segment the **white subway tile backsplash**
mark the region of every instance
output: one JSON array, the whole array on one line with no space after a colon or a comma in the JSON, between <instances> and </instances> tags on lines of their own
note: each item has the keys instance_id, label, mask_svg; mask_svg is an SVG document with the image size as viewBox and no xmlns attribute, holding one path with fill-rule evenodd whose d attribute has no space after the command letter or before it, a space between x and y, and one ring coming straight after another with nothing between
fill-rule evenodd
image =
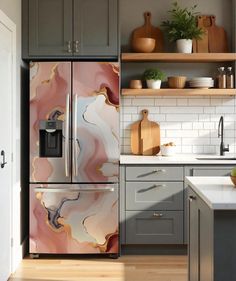
<instances>
[{"instance_id":1,"label":"white subway tile backsplash","mask_svg":"<svg viewBox=\"0 0 236 281\"><path fill-rule=\"evenodd\" d=\"M161 107L160 110L161 113L170 113L175 114L173 113L179 114L186 113L184 114L189 113L203 113L203 108L201 107L183 107L177 106L175 107Z\"/></svg>"},{"instance_id":2,"label":"white subway tile backsplash","mask_svg":"<svg viewBox=\"0 0 236 281\"><path fill-rule=\"evenodd\" d=\"M230 113L234 113L234 107L232 106L233 107L227 106L218 106L220 107L216 107L216 113L226 113L224 114Z\"/></svg>"},{"instance_id":3,"label":"white subway tile backsplash","mask_svg":"<svg viewBox=\"0 0 236 281\"><path fill-rule=\"evenodd\" d=\"M188 104L188 99L184 98L180 99L179 97L177 100L177 106L187 106Z\"/></svg>"},{"instance_id":4,"label":"white subway tile backsplash","mask_svg":"<svg viewBox=\"0 0 236 281\"><path fill-rule=\"evenodd\" d=\"M196 114L167 114L166 117L166 121L177 121L186 122L184 121L188 122L189 120L193 121L197 121L198 119L198 115Z\"/></svg>"},{"instance_id":5,"label":"white subway tile backsplash","mask_svg":"<svg viewBox=\"0 0 236 281\"><path fill-rule=\"evenodd\" d=\"M177 146L176 148L178 153L203 153L212 154L219 153L220 138L218 138L218 124L220 118L223 114L225 122L225 144L230 144L230 152L233 153L236 151L236 123L235 98L221 97L189 97L184 96L180 97L122 97L121 104L120 128L121 132L121 153L131 153L130 146L131 124L142 118L141 111L145 109L149 110L149 120L160 123L161 133L161 143L174 142Z\"/></svg>"},{"instance_id":6,"label":"white subway tile backsplash","mask_svg":"<svg viewBox=\"0 0 236 281\"><path fill-rule=\"evenodd\" d=\"M159 99L155 101L155 105L160 106L176 106L177 104L177 103L176 99L170 99L162 98L164 99Z\"/></svg>"},{"instance_id":7,"label":"white subway tile backsplash","mask_svg":"<svg viewBox=\"0 0 236 281\"><path fill-rule=\"evenodd\" d=\"M188 103L190 107L191 106L210 106L210 98L206 99L198 98L194 99L189 99Z\"/></svg>"},{"instance_id":8,"label":"white subway tile backsplash","mask_svg":"<svg viewBox=\"0 0 236 281\"><path fill-rule=\"evenodd\" d=\"M141 98L135 98L137 99L133 99L132 104L134 106L154 106L155 104L153 97L152 99L145 99L147 98L143 99L145 98L139 99Z\"/></svg>"}]
</instances>

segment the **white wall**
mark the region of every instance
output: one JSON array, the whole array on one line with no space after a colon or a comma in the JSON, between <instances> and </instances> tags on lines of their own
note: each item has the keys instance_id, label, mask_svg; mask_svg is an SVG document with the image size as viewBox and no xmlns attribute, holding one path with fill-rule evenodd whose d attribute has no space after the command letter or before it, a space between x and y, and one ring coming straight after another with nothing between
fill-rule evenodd
<instances>
[{"instance_id":1,"label":"white wall","mask_svg":"<svg viewBox=\"0 0 236 281\"><path fill-rule=\"evenodd\" d=\"M14 146L15 146L16 154L14 158L14 173L15 177L13 185L13 215L14 219L12 227L13 233L14 244L13 251L13 263L12 267L13 271L14 271L21 258L20 226L20 93L21 85L20 81L21 77L21 0L0 0L0 8L16 25L17 38L16 45L16 51L16 87L15 114L16 112L15 118L16 136Z\"/></svg>"}]
</instances>

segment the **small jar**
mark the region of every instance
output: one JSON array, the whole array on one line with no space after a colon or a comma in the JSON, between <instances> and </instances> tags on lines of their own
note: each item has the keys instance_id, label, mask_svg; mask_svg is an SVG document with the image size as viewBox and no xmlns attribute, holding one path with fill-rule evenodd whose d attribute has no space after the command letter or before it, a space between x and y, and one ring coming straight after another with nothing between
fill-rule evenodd
<instances>
[{"instance_id":1,"label":"small jar","mask_svg":"<svg viewBox=\"0 0 236 281\"><path fill-rule=\"evenodd\" d=\"M131 80L130 83L130 88L133 89L142 89L142 81L140 80Z\"/></svg>"},{"instance_id":2,"label":"small jar","mask_svg":"<svg viewBox=\"0 0 236 281\"><path fill-rule=\"evenodd\" d=\"M225 69L224 67L220 67L219 69L218 67L218 73L219 71L218 78L218 88L223 89L227 88L226 87L226 76Z\"/></svg>"},{"instance_id":3,"label":"small jar","mask_svg":"<svg viewBox=\"0 0 236 281\"><path fill-rule=\"evenodd\" d=\"M234 87L234 75L232 69L232 67L228 67L227 69L226 78L226 85L227 89L233 89Z\"/></svg>"}]
</instances>

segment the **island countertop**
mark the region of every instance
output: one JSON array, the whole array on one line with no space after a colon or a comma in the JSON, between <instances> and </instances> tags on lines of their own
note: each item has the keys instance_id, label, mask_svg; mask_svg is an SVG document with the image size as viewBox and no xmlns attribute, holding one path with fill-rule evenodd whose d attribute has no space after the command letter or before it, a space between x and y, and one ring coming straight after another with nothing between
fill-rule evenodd
<instances>
[{"instance_id":1,"label":"island countertop","mask_svg":"<svg viewBox=\"0 0 236 281\"><path fill-rule=\"evenodd\" d=\"M195 192L197 194L205 201L208 206L214 210L236 210L236 188L231 181L230 177L186 177L186 182Z\"/></svg>"}]
</instances>

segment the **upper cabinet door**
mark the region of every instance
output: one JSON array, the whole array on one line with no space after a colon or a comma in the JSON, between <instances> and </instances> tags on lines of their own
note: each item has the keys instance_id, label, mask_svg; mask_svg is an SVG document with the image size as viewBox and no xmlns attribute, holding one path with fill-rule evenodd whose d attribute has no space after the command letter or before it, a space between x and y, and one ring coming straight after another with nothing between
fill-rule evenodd
<instances>
[{"instance_id":1,"label":"upper cabinet door","mask_svg":"<svg viewBox=\"0 0 236 281\"><path fill-rule=\"evenodd\" d=\"M41 56L46 57L70 56L73 50L72 20L73 16L72 12L73 8L73 0L31 0L27 3L29 3L29 56L33 57L35 56L39 57Z\"/></svg>"},{"instance_id":2,"label":"upper cabinet door","mask_svg":"<svg viewBox=\"0 0 236 281\"><path fill-rule=\"evenodd\" d=\"M118 52L118 5L117 0L74 0L74 45L75 55L82 56L106 56L110 57L113 56L117 56Z\"/></svg>"}]
</instances>

